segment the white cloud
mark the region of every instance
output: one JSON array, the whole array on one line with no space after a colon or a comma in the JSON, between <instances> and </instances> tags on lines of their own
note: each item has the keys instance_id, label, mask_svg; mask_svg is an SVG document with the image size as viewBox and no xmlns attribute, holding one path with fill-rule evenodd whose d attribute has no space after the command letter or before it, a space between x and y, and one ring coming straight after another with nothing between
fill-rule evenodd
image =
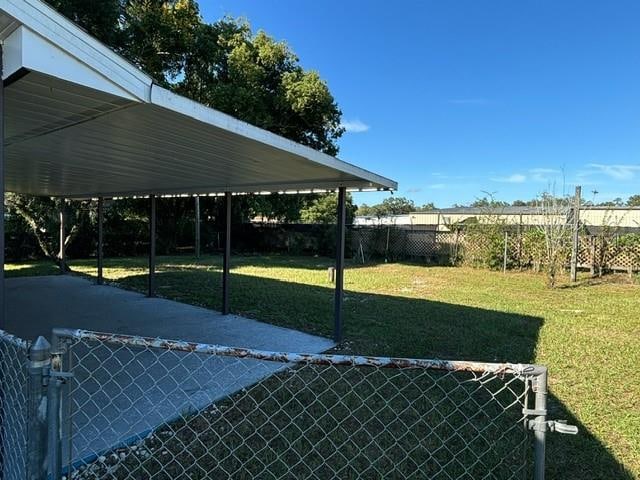
<instances>
[{"instance_id":1,"label":"white cloud","mask_svg":"<svg viewBox=\"0 0 640 480\"><path fill-rule=\"evenodd\" d=\"M517 173L506 177L496 177L491 179L492 181L504 183L524 183L527 179L526 175L521 174Z\"/></svg>"},{"instance_id":2,"label":"white cloud","mask_svg":"<svg viewBox=\"0 0 640 480\"><path fill-rule=\"evenodd\" d=\"M530 175L531 180L538 182L548 182L556 179L562 172L558 169L546 168L534 168L527 171Z\"/></svg>"},{"instance_id":3,"label":"white cloud","mask_svg":"<svg viewBox=\"0 0 640 480\"><path fill-rule=\"evenodd\" d=\"M428 185L428 188L431 189L443 189L447 187L447 185L442 183L438 183L436 184L432 184Z\"/></svg>"},{"instance_id":4,"label":"white cloud","mask_svg":"<svg viewBox=\"0 0 640 480\"><path fill-rule=\"evenodd\" d=\"M592 163L586 166L592 170L586 172L582 172L582 176L589 175L601 174L617 180L630 180L634 179L637 173L640 172L640 164L616 164L612 165Z\"/></svg>"},{"instance_id":5,"label":"white cloud","mask_svg":"<svg viewBox=\"0 0 640 480\"><path fill-rule=\"evenodd\" d=\"M422 188L416 187L414 188L410 188L406 190L406 193L418 193L422 191Z\"/></svg>"},{"instance_id":6,"label":"white cloud","mask_svg":"<svg viewBox=\"0 0 640 480\"><path fill-rule=\"evenodd\" d=\"M353 119L355 120L350 120L341 122L341 127L343 127L347 133L362 133L368 131L371 127L358 119Z\"/></svg>"}]
</instances>

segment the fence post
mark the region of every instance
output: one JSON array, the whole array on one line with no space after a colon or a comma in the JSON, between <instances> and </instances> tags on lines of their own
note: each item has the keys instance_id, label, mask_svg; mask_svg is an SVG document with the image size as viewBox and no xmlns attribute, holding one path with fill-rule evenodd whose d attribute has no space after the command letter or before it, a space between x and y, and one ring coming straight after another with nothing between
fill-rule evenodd
<instances>
[{"instance_id":1,"label":"fence post","mask_svg":"<svg viewBox=\"0 0 640 480\"><path fill-rule=\"evenodd\" d=\"M503 273L507 274L506 273L507 269L507 265L508 245L508 231L505 230L504 243L503 264Z\"/></svg>"},{"instance_id":2,"label":"fence post","mask_svg":"<svg viewBox=\"0 0 640 480\"><path fill-rule=\"evenodd\" d=\"M544 480L545 476L545 459L547 426L546 422L547 396L547 371L546 367L541 367L533 382L533 389L535 394L534 407L536 414L534 420L534 480Z\"/></svg>"},{"instance_id":3,"label":"fence post","mask_svg":"<svg viewBox=\"0 0 640 480\"><path fill-rule=\"evenodd\" d=\"M61 423L62 413L62 406L61 397L64 378L60 373L62 370L62 353L59 347L58 337L54 334L52 339L53 343L51 354L51 362L47 396L47 427L48 431L47 450L47 459L49 470L49 475L52 480L59 480L62 476L62 427Z\"/></svg>"},{"instance_id":4,"label":"fence post","mask_svg":"<svg viewBox=\"0 0 640 480\"><path fill-rule=\"evenodd\" d=\"M27 480L43 480L47 478L47 405L45 379L48 375L51 362L51 347L48 341L40 335L29 349L28 364L29 377L28 398L27 470Z\"/></svg>"},{"instance_id":5,"label":"fence post","mask_svg":"<svg viewBox=\"0 0 640 480\"><path fill-rule=\"evenodd\" d=\"M590 236L590 249L591 263L590 272L592 276L595 276L596 254L596 243L595 238L594 236Z\"/></svg>"},{"instance_id":6,"label":"fence post","mask_svg":"<svg viewBox=\"0 0 640 480\"><path fill-rule=\"evenodd\" d=\"M571 254L570 277L571 282L577 282L577 266L578 258L579 236L579 220L581 200L581 186L575 186L575 192L572 222L572 250Z\"/></svg>"}]
</instances>

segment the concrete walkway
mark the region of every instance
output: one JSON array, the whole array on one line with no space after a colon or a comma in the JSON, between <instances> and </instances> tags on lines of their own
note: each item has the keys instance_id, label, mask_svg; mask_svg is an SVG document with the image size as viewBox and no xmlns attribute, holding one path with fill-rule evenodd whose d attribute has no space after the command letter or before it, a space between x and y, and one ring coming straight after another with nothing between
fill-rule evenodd
<instances>
[{"instance_id":1,"label":"concrete walkway","mask_svg":"<svg viewBox=\"0 0 640 480\"><path fill-rule=\"evenodd\" d=\"M211 404L259 381L287 366L282 364L252 360L216 357L163 350L147 350L81 343L71 348L71 369L75 377L71 383L68 398L63 399L63 447L65 463L81 464L120 447L129 445L182 415L199 411ZM150 299L140 294L108 286L98 286L85 279L68 275L58 276L11 278L6 280L7 331L26 339L33 339L39 335L49 336L53 327L79 328L98 331L279 351L316 353L324 351L334 346L330 340L232 315L224 316L214 311L162 299Z\"/></svg>"}]
</instances>

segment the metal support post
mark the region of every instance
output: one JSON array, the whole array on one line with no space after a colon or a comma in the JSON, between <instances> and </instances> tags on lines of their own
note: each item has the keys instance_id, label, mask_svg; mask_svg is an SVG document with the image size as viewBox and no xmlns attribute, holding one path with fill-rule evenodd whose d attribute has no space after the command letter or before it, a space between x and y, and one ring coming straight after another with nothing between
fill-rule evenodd
<instances>
[{"instance_id":1,"label":"metal support post","mask_svg":"<svg viewBox=\"0 0 640 480\"><path fill-rule=\"evenodd\" d=\"M4 203L5 196L4 189L4 178L5 176L4 155L4 85L0 80L0 328L5 328L5 304L4 285L5 239L4 216L5 218ZM0 45L0 78L2 77L3 65L3 56L2 45Z\"/></svg>"},{"instance_id":2,"label":"metal support post","mask_svg":"<svg viewBox=\"0 0 640 480\"><path fill-rule=\"evenodd\" d=\"M48 380L47 405L47 419L48 437L47 444L49 476L52 480L58 480L62 478L62 404L61 400L62 392L62 388L65 382L64 377L69 375L62 373L62 353L52 346L50 374ZM59 342L54 340L54 346Z\"/></svg>"},{"instance_id":3,"label":"metal support post","mask_svg":"<svg viewBox=\"0 0 640 480\"><path fill-rule=\"evenodd\" d=\"M155 297L155 277L156 255L156 215L157 203L155 195L150 195L150 209L149 232L149 262L148 285L148 297Z\"/></svg>"},{"instance_id":4,"label":"metal support post","mask_svg":"<svg viewBox=\"0 0 640 480\"><path fill-rule=\"evenodd\" d=\"M544 480L545 476L545 459L547 424L547 416L546 412L547 408L547 369L541 366L541 371L534 379L533 388L535 396L534 404L534 408L537 414L533 420L535 424L534 435L534 480Z\"/></svg>"},{"instance_id":5,"label":"metal support post","mask_svg":"<svg viewBox=\"0 0 640 480\"><path fill-rule=\"evenodd\" d=\"M66 258L65 243L66 232L65 217L65 210L64 199L62 199L59 214L59 249L58 256L60 269L63 274L67 272Z\"/></svg>"},{"instance_id":6,"label":"metal support post","mask_svg":"<svg viewBox=\"0 0 640 480\"><path fill-rule=\"evenodd\" d=\"M48 341L40 335L29 349L29 355L28 366L29 376L27 452L27 480L45 480L47 476L47 393L46 383L51 363L51 347Z\"/></svg>"},{"instance_id":7,"label":"metal support post","mask_svg":"<svg viewBox=\"0 0 640 480\"><path fill-rule=\"evenodd\" d=\"M343 330L343 312L344 282L344 267L345 245L346 187L339 187L338 192L337 219L336 257L335 282L334 313L334 340L338 343L342 340Z\"/></svg>"},{"instance_id":8,"label":"metal support post","mask_svg":"<svg viewBox=\"0 0 640 480\"><path fill-rule=\"evenodd\" d=\"M225 238L223 260L223 276L222 280L223 286L223 293L222 314L227 316L230 312L230 266L231 244L231 226L232 204L232 196L231 192L225 192Z\"/></svg>"},{"instance_id":9,"label":"metal support post","mask_svg":"<svg viewBox=\"0 0 640 480\"><path fill-rule=\"evenodd\" d=\"M199 196L195 196L195 206L194 204L195 210L195 255L199 260L201 253L201 231L200 208L200 200Z\"/></svg>"},{"instance_id":10,"label":"metal support post","mask_svg":"<svg viewBox=\"0 0 640 480\"><path fill-rule=\"evenodd\" d=\"M97 227L98 231L97 254L97 284L102 285L104 281L103 276L103 234L104 212L104 198L99 196L98 201L98 210Z\"/></svg>"}]
</instances>

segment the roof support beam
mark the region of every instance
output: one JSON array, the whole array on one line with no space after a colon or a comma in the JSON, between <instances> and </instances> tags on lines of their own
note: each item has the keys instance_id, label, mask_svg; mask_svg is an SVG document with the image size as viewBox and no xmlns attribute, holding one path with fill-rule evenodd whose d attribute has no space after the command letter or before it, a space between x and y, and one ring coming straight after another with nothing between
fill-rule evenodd
<instances>
[{"instance_id":1,"label":"roof support beam","mask_svg":"<svg viewBox=\"0 0 640 480\"><path fill-rule=\"evenodd\" d=\"M225 235L223 261L223 272L222 283L223 291L222 314L227 316L230 312L230 267L231 245L231 226L232 204L232 196L231 192L225 192Z\"/></svg>"},{"instance_id":2,"label":"roof support beam","mask_svg":"<svg viewBox=\"0 0 640 480\"><path fill-rule=\"evenodd\" d=\"M156 206L157 200L155 195L149 195L150 207L149 230L149 262L148 285L148 297L155 297L155 278L156 256Z\"/></svg>"},{"instance_id":3,"label":"roof support beam","mask_svg":"<svg viewBox=\"0 0 640 480\"><path fill-rule=\"evenodd\" d=\"M336 343L342 342L343 328L343 311L344 283L344 269L345 241L346 191L346 187L339 187L338 192L337 221L336 260L335 281L334 318L334 339Z\"/></svg>"}]
</instances>

